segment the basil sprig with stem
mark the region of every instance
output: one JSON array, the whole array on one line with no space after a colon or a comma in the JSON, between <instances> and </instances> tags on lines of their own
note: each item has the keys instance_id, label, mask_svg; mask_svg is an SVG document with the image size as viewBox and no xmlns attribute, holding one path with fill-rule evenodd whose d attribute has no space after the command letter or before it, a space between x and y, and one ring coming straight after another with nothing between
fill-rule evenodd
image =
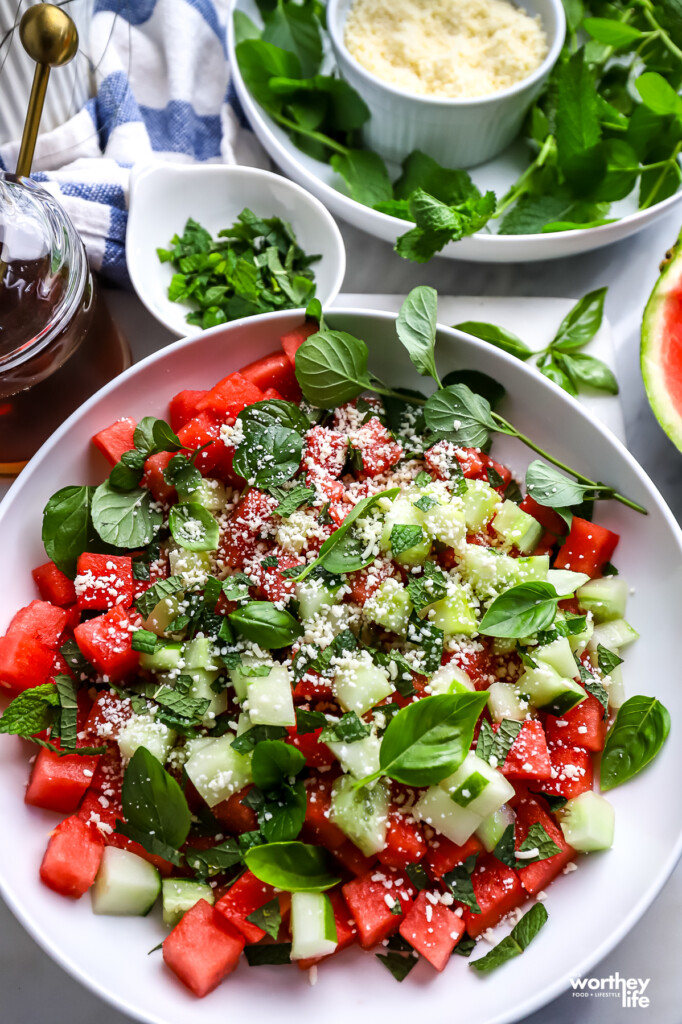
<instances>
[{"instance_id":1,"label":"basil sprig with stem","mask_svg":"<svg viewBox=\"0 0 682 1024\"><path fill-rule=\"evenodd\" d=\"M427 299L420 289L414 289L405 299L398 318L402 325L398 334L418 372L429 371L439 389L427 399L408 393L390 389L368 370L368 349L366 343L348 334L326 328L307 339L296 353L296 376L306 399L321 408L333 408L357 397L366 390L416 406L422 406L430 443L445 439L464 447L486 447L493 432L515 438L599 497L608 497L646 515L646 509L609 486L593 480L551 455L492 408L489 401L463 383L443 386L430 353L434 351L437 331L435 319L430 313L432 298ZM580 340L583 329L579 316L575 323L568 324L565 333L565 344ZM404 327L409 321L409 333Z\"/></svg>"},{"instance_id":2,"label":"basil sprig with stem","mask_svg":"<svg viewBox=\"0 0 682 1024\"><path fill-rule=\"evenodd\" d=\"M580 352L598 332L602 324L604 301L607 289L599 288L583 296L572 308L562 321L554 337L545 348L534 352L521 338L500 326L484 322L468 321L454 325L457 329L486 341L524 361L534 359L540 372L575 397L582 387L588 387L614 395L618 393L618 384L612 371L603 361Z\"/></svg>"}]
</instances>

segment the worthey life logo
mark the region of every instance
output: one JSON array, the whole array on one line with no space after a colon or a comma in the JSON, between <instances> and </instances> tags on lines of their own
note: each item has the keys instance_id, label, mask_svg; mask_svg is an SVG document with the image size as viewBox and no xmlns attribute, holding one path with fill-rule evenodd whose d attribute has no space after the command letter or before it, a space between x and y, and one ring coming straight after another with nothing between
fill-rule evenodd
<instances>
[{"instance_id":1,"label":"worthey life logo","mask_svg":"<svg viewBox=\"0 0 682 1024\"><path fill-rule=\"evenodd\" d=\"M590 996L619 998L624 1008L647 1008L651 1002L646 992L651 979L625 978L616 973L604 978L585 977L571 979L571 984L574 996Z\"/></svg>"}]
</instances>

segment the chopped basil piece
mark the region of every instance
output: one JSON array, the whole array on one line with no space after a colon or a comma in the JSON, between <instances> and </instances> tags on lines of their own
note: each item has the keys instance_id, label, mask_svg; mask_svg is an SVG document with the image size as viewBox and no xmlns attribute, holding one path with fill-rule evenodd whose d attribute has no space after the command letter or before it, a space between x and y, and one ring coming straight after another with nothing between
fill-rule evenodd
<instances>
[{"instance_id":1,"label":"chopped basil piece","mask_svg":"<svg viewBox=\"0 0 682 1024\"><path fill-rule=\"evenodd\" d=\"M356 713L351 711L345 714L336 722L328 722L321 734L320 738L321 742L334 742L351 743L365 738L370 735L371 730L369 725L359 718Z\"/></svg>"},{"instance_id":2,"label":"chopped basil piece","mask_svg":"<svg viewBox=\"0 0 682 1024\"><path fill-rule=\"evenodd\" d=\"M261 943L245 945L244 951L247 962L250 966L278 965L291 964L291 951L292 947L291 943Z\"/></svg>"},{"instance_id":3,"label":"chopped basil piece","mask_svg":"<svg viewBox=\"0 0 682 1024\"><path fill-rule=\"evenodd\" d=\"M475 894L471 878L476 866L477 855L472 855L443 876L443 881L448 887L456 899L470 908L473 913L482 913Z\"/></svg>"}]
</instances>

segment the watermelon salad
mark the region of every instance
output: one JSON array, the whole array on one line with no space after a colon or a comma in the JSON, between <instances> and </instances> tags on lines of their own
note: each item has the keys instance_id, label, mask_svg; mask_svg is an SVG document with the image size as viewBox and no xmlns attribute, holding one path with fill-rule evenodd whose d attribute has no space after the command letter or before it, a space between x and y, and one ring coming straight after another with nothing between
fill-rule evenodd
<instances>
[{"instance_id":1,"label":"watermelon salad","mask_svg":"<svg viewBox=\"0 0 682 1024\"><path fill-rule=\"evenodd\" d=\"M628 587L611 564L620 538L576 505L591 494L639 505L548 458L530 465L525 498L511 471L489 454L492 433L520 434L495 410L505 391L481 373L457 370L441 380L435 368L435 292L421 287L408 296L396 328L416 367L439 385L432 397L390 389L368 370L366 343L327 325L317 304L273 352L202 390L184 390L170 398L168 420L124 416L91 438L111 470L99 487L64 486L43 511L43 541L49 559L33 570L37 598L16 613L0 642L0 684L10 697L0 729L35 742L25 803L59 814L38 871L42 884L72 900L90 893L94 914L145 915L160 902L159 932L165 964L196 996L205 996L244 959L250 966L292 964L312 972L353 945L372 951L401 982L420 957L442 972L456 953L482 974L521 953L546 921L545 895L551 881L574 870L581 854L606 850L613 844L614 809L594 786L594 758L602 752L602 787L607 790L639 769L613 716L624 702L620 654L638 635L625 618ZM667 713L655 699L640 697L658 731L643 764L667 735ZM498 946L492 930L504 918L514 929Z\"/></svg>"}]
</instances>

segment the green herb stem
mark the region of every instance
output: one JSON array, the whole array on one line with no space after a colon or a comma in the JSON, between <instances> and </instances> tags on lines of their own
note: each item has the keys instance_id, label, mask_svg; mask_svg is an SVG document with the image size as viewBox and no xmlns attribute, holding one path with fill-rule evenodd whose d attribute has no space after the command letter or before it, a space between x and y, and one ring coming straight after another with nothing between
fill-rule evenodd
<instances>
[{"instance_id":1,"label":"green herb stem","mask_svg":"<svg viewBox=\"0 0 682 1024\"><path fill-rule=\"evenodd\" d=\"M651 5L646 1L639 4L643 9L643 13L646 20L661 40L663 44L676 59L682 62L682 51L673 41L665 30L655 18Z\"/></svg>"},{"instance_id":2,"label":"green herb stem","mask_svg":"<svg viewBox=\"0 0 682 1024\"><path fill-rule=\"evenodd\" d=\"M491 219L497 219L525 192L529 189L532 176L536 170L542 167L550 155L556 154L556 143L553 136L549 135L545 140L538 154L505 196L498 203Z\"/></svg>"},{"instance_id":3,"label":"green herb stem","mask_svg":"<svg viewBox=\"0 0 682 1024\"><path fill-rule=\"evenodd\" d=\"M564 462L549 454L526 435L519 431L505 419L493 411L492 416L500 431L517 439L555 466L585 485L600 491L606 496L644 515L648 514L646 509L641 505L622 495L610 487L594 481L570 467Z\"/></svg>"},{"instance_id":4,"label":"green herb stem","mask_svg":"<svg viewBox=\"0 0 682 1024\"><path fill-rule=\"evenodd\" d=\"M350 153L350 149L323 134L307 128L274 111L269 111L270 115L275 120L284 127L296 133L303 135L312 139L331 149L340 155L346 156Z\"/></svg>"}]
</instances>

